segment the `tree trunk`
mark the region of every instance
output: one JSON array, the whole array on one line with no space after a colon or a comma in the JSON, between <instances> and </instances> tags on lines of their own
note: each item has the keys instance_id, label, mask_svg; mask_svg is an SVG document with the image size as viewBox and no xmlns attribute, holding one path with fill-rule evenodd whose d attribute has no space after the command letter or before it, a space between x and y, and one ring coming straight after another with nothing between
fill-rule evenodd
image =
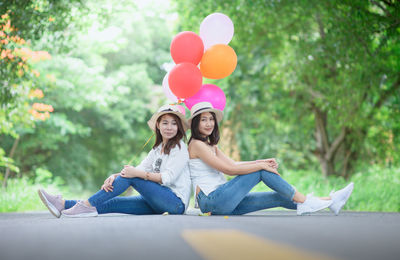
<instances>
[{"instance_id":1,"label":"tree trunk","mask_svg":"<svg viewBox=\"0 0 400 260\"><path fill-rule=\"evenodd\" d=\"M323 156L318 159L320 159L320 163L323 175L326 177L335 174L334 165L334 164L333 160L329 160L325 159Z\"/></svg>"},{"instance_id":2,"label":"tree trunk","mask_svg":"<svg viewBox=\"0 0 400 260\"><path fill-rule=\"evenodd\" d=\"M12 158L17 147L18 146L19 138L16 138L13 144L12 148L10 152L9 157L9 158L13 159ZM7 186L7 181L10 174L10 169L8 166L6 169L5 175L2 186L4 188L8 187Z\"/></svg>"},{"instance_id":3,"label":"tree trunk","mask_svg":"<svg viewBox=\"0 0 400 260\"><path fill-rule=\"evenodd\" d=\"M350 159L352 156L352 152L350 150L346 150L345 152L345 156L343 160L343 165L342 170L340 175L345 178L347 179L349 175L349 170L351 167Z\"/></svg>"},{"instance_id":4,"label":"tree trunk","mask_svg":"<svg viewBox=\"0 0 400 260\"><path fill-rule=\"evenodd\" d=\"M232 121L230 120L226 120L222 126L220 126L220 130L221 136L223 136L224 137L220 139L219 145L220 149L231 158L236 161L240 161L241 159L240 154L240 150L236 141L234 134Z\"/></svg>"},{"instance_id":5,"label":"tree trunk","mask_svg":"<svg viewBox=\"0 0 400 260\"><path fill-rule=\"evenodd\" d=\"M321 167L322 172L325 177L332 175L336 175L334 164L334 159L338 149L345 139L346 135L346 129L342 127L341 133L335 139L332 143L328 140L327 125L327 112L321 110L313 104L313 110L315 118L316 128L315 136L317 145L317 149L316 154L319 160Z\"/></svg>"}]
</instances>

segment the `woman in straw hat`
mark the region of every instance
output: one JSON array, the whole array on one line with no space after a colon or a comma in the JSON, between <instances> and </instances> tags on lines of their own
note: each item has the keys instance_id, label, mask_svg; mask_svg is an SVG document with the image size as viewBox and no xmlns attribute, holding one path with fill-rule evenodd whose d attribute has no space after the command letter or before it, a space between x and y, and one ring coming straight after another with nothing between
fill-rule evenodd
<instances>
[{"instance_id":1,"label":"woman in straw hat","mask_svg":"<svg viewBox=\"0 0 400 260\"><path fill-rule=\"evenodd\" d=\"M190 194L190 179L188 165L189 158L187 148L182 139L186 137L185 132L188 127L186 119L177 106L167 105L161 107L151 118L148 122L149 127L155 132L156 136L155 144L147 156L137 167L126 165L120 173L114 174L107 178L99 191L88 199L83 201L69 200L63 200L61 195L55 196L49 194L42 189L38 190L40 198L54 216L58 217L62 215L66 217L88 217L108 213L145 214L160 214L166 212L173 214L183 214L188 205ZM116 197L126 190L130 185L140 193L140 196Z\"/></svg>"},{"instance_id":2,"label":"woman in straw hat","mask_svg":"<svg viewBox=\"0 0 400 260\"><path fill-rule=\"evenodd\" d=\"M218 148L219 137L218 123L223 119L223 112L215 108L208 102L200 102L191 108L191 116L188 121L191 127L191 137L189 141L189 165L191 178L195 194L196 205L200 207L201 211L217 215L239 215L274 207L282 207L290 209L297 209L297 215L315 212L329 207L337 215L349 197L353 189L353 182L343 189L336 192L331 193L329 197L319 198L315 197L311 194L306 196L296 190L282 178L278 172L278 165L275 159L268 159L245 162L235 162L224 154ZM249 192L253 187L261 181L275 191L269 192ZM224 174L237 176L231 180L226 181Z\"/></svg>"}]
</instances>

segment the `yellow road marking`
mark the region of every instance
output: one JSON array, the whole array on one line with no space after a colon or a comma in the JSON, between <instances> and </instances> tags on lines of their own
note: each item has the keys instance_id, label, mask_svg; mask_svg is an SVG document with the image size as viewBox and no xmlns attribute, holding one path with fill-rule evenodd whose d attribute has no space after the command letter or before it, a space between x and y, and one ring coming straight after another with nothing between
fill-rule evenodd
<instances>
[{"instance_id":1,"label":"yellow road marking","mask_svg":"<svg viewBox=\"0 0 400 260\"><path fill-rule=\"evenodd\" d=\"M203 257L208 260L230 260L263 259L280 260L284 259L309 260L333 260L333 258L318 254L305 251L291 246L278 243L243 232L235 230L184 230L182 235L186 242L190 245Z\"/></svg>"}]
</instances>

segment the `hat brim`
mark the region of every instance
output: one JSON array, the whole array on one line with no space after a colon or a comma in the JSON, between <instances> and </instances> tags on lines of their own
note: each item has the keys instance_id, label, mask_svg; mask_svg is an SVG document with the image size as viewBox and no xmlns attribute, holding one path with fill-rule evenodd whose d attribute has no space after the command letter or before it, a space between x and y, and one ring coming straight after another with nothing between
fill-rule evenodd
<instances>
[{"instance_id":1,"label":"hat brim","mask_svg":"<svg viewBox=\"0 0 400 260\"><path fill-rule=\"evenodd\" d=\"M221 123L220 122L223 118L223 111L217 109L209 108L205 108L207 109L203 109L199 111L198 111L190 117L187 121L188 121L188 125L191 126L192 119L198 115L199 115L206 112L211 112L215 113L217 121L217 123Z\"/></svg>"},{"instance_id":2,"label":"hat brim","mask_svg":"<svg viewBox=\"0 0 400 260\"><path fill-rule=\"evenodd\" d=\"M156 123L159 117L160 117L166 114L173 114L179 117L181 121L185 132L186 132L189 127L189 125L186 119L182 113L175 111L164 111L162 112L155 113L147 123L151 130L152 129L154 132L156 129Z\"/></svg>"}]
</instances>

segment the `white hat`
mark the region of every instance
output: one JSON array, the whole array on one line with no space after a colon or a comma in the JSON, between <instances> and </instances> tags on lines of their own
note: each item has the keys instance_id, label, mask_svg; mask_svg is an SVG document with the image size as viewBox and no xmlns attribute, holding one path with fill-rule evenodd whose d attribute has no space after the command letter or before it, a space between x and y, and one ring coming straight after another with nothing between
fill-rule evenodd
<instances>
[{"instance_id":1,"label":"white hat","mask_svg":"<svg viewBox=\"0 0 400 260\"><path fill-rule=\"evenodd\" d=\"M165 105L161 107L160 107L156 113L154 113L150 120L147 123L150 128L154 131L155 131L156 125L158 118L165 114L174 114L179 117L182 123L185 132L189 127L188 123L187 121L183 114L180 112L178 107L174 105Z\"/></svg>"},{"instance_id":2,"label":"white hat","mask_svg":"<svg viewBox=\"0 0 400 260\"><path fill-rule=\"evenodd\" d=\"M214 112L218 123L222 120L223 116L223 112L221 110L213 108L212 104L209 102L200 102L192 106L191 111L191 115L189 119L188 120L189 125L191 125L191 122L194 117L202 113L207 112Z\"/></svg>"}]
</instances>

